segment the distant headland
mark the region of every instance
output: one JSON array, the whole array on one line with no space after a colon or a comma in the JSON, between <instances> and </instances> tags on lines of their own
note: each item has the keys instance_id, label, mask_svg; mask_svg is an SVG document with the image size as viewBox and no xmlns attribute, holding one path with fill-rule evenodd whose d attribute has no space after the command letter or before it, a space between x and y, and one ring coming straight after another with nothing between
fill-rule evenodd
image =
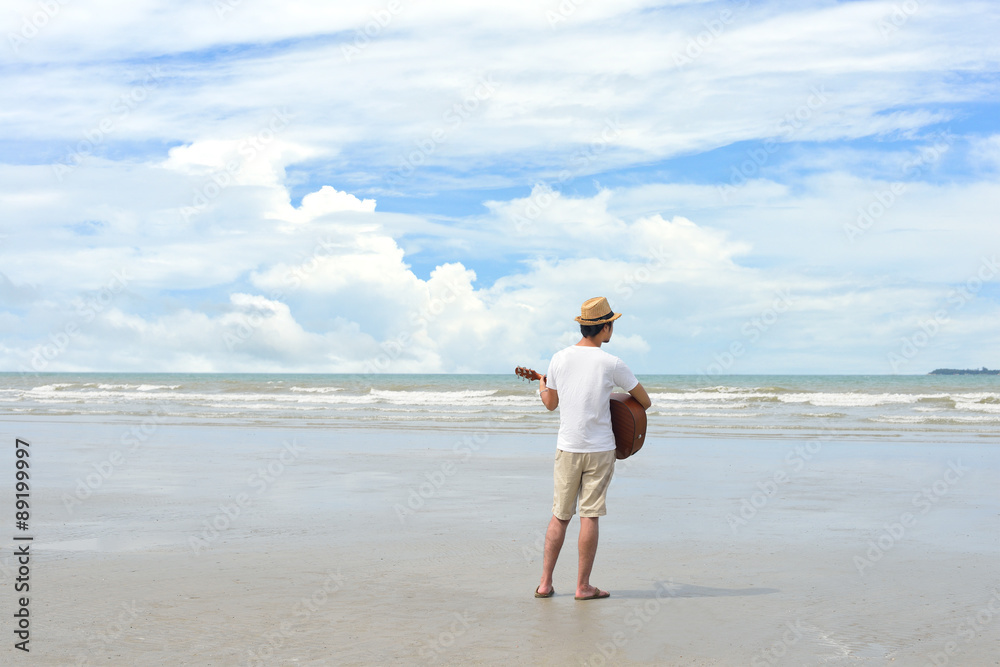
<instances>
[{"instance_id":1,"label":"distant headland","mask_svg":"<svg viewBox=\"0 0 1000 667\"><path fill-rule=\"evenodd\" d=\"M984 367L978 370L972 369L936 369L929 374L950 375L1000 375L1000 370L990 370Z\"/></svg>"}]
</instances>

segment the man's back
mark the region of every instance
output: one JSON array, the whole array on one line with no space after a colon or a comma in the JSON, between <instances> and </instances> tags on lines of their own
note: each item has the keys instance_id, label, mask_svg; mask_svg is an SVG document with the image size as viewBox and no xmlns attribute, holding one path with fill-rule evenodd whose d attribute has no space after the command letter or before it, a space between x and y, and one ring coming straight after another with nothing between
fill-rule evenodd
<instances>
[{"instance_id":1,"label":"man's back","mask_svg":"<svg viewBox=\"0 0 1000 667\"><path fill-rule=\"evenodd\" d=\"M597 347L574 345L557 352L553 357L546 376L547 386L559 392L560 416L560 428L556 446L566 452L596 452L612 450L615 446L610 417L610 395L616 385L630 392L639 382L630 370L621 360Z\"/></svg>"}]
</instances>

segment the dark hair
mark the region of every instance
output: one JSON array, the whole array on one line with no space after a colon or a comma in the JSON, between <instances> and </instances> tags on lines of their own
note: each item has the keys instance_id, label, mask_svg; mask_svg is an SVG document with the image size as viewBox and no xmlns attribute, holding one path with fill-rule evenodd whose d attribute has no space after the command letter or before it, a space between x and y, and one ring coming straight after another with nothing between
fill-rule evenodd
<instances>
[{"instance_id":1,"label":"dark hair","mask_svg":"<svg viewBox=\"0 0 1000 667\"><path fill-rule=\"evenodd\" d=\"M586 338L590 338L599 334L607 323L598 324L590 325L580 324L581 335Z\"/></svg>"}]
</instances>

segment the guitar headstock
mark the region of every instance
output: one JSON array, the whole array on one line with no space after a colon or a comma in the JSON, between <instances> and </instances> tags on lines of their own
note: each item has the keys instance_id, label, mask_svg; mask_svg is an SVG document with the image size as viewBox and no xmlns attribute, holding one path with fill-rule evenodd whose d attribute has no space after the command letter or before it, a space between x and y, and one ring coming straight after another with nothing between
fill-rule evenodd
<instances>
[{"instance_id":1,"label":"guitar headstock","mask_svg":"<svg viewBox=\"0 0 1000 667\"><path fill-rule=\"evenodd\" d=\"M516 367L515 374L520 377L527 380L532 381L541 379L541 376L534 370L523 367Z\"/></svg>"}]
</instances>

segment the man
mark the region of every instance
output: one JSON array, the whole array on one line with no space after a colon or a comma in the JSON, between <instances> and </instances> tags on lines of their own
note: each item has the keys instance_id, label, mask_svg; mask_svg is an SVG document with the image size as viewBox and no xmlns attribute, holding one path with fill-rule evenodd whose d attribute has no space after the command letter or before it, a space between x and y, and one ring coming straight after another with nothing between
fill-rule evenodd
<instances>
[{"instance_id":1,"label":"man","mask_svg":"<svg viewBox=\"0 0 1000 667\"><path fill-rule=\"evenodd\" d=\"M649 396L632 372L620 359L600 349L602 344L611 340L615 320L622 315L612 311L605 297L595 297L583 303L580 317L575 318L581 326L581 341L556 353L551 360L547 374L541 378L539 391L543 404L550 411L560 407L560 421L554 470L554 492L553 515L547 528L542 578L534 596L545 598L554 595L552 577L570 519L575 514L578 498L580 503L579 565L575 600L605 599L611 594L590 585L590 577L597 550L599 517L606 514L605 498L615 465L615 445L610 416L610 395L615 386L625 389L647 410L651 404Z\"/></svg>"}]
</instances>

